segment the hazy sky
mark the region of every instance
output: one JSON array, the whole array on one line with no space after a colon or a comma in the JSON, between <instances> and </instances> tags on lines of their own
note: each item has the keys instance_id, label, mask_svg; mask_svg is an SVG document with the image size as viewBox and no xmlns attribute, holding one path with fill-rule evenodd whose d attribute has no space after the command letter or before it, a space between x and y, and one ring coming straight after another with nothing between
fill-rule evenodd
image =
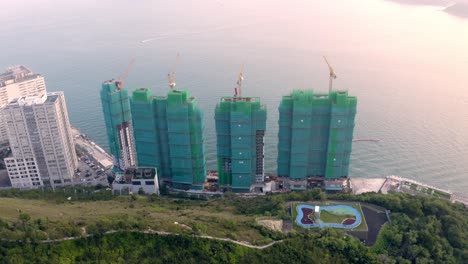
<instances>
[{"instance_id":1,"label":"hazy sky","mask_svg":"<svg viewBox=\"0 0 468 264\"><path fill-rule=\"evenodd\" d=\"M443 10L448 13L455 16L463 18L468 18L468 0L388 0L386 1L396 2L401 4L414 5L427 5L438 6L443 7Z\"/></svg>"}]
</instances>

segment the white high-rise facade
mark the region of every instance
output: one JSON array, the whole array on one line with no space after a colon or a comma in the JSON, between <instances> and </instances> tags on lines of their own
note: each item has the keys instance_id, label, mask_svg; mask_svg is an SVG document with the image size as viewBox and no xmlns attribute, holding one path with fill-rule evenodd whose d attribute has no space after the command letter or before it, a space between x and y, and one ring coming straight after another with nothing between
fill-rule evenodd
<instances>
[{"instance_id":1,"label":"white high-rise facade","mask_svg":"<svg viewBox=\"0 0 468 264\"><path fill-rule=\"evenodd\" d=\"M43 96L46 92L46 88L44 79L41 75L32 73L30 70L23 66L9 67L5 73L0 74L0 143L7 143L8 141L7 127L2 110L6 105L14 99L27 96Z\"/></svg>"},{"instance_id":2,"label":"white high-rise facade","mask_svg":"<svg viewBox=\"0 0 468 264\"><path fill-rule=\"evenodd\" d=\"M63 92L50 92L42 96L22 97L15 99L5 106L3 110L8 132L8 136L13 157L6 158L5 162L12 186L18 188L31 188L44 185L53 187L64 185L71 182L77 167L77 159L64 96Z\"/></svg>"}]
</instances>

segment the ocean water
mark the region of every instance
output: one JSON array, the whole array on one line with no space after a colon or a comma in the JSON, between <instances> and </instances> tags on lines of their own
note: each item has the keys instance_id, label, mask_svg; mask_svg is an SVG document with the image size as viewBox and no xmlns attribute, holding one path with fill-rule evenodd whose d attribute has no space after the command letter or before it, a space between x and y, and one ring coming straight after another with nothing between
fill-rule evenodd
<instances>
[{"instance_id":1,"label":"ocean water","mask_svg":"<svg viewBox=\"0 0 468 264\"><path fill-rule=\"evenodd\" d=\"M328 70L321 56L326 55L335 68L338 77L333 85L337 89L346 89L358 98L355 139L381 139L379 143L361 142L353 144L350 177L378 177L392 174L410 178L463 194L468 194L468 20L448 14L437 6L403 5L392 1L374 0L281 1L215 0L192 1L186 0L162 1L140 0L67 1L51 0L12 1L0 0L0 49L0 67L22 64L45 76L48 90L65 92L71 123L107 149L107 144L99 97L100 86L103 81L123 75L132 56L137 60L124 83L128 90L147 87L160 96L168 92L166 75L172 68L178 51L180 56L176 77L177 88L190 90L205 111L207 161L209 169L215 169L216 145L213 114L215 106L221 96L232 94L239 68L245 63L243 95L260 96L268 108L266 143L266 168L269 173L276 171L278 105L282 96L295 89L312 89L325 92L328 88Z\"/></svg>"}]
</instances>

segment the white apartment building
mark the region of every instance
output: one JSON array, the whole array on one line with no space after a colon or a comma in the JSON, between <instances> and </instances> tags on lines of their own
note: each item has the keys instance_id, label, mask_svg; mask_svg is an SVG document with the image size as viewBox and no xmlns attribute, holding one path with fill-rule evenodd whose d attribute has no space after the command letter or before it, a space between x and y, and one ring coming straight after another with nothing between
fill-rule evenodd
<instances>
[{"instance_id":1,"label":"white apartment building","mask_svg":"<svg viewBox=\"0 0 468 264\"><path fill-rule=\"evenodd\" d=\"M32 73L30 70L23 66L15 66L7 69L4 73L0 74L0 143L7 143L8 141L7 128L2 110L6 105L14 99L21 97L40 96L44 95L46 92L46 88L44 79L41 75Z\"/></svg>"},{"instance_id":2,"label":"white apartment building","mask_svg":"<svg viewBox=\"0 0 468 264\"><path fill-rule=\"evenodd\" d=\"M5 162L12 186L18 188L31 188L44 185L53 187L63 185L71 182L77 167L77 159L64 96L63 92L51 92L41 96L21 97L10 102L3 110L8 130L8 137L13 157L6 158Z\"/></svg>"}]
</instances>

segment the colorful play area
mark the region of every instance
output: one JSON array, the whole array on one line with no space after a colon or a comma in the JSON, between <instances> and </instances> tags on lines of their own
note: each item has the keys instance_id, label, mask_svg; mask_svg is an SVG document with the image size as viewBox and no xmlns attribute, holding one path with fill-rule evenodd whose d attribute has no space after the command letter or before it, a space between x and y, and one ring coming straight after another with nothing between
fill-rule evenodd
<instances>
[{"instance_id":1,"label":"colorful play area","mask_svg":"<svg viewBox=\"0 0 468 264\"><path fill-rule=\"evenodd\" d=\"M304 228L327 227L350 229L357 228L361 223L363 221L362 214L359 210L352 206L348 205L328 205L322 206L318 205L299 204L295 205L296 213L295 223Z\"/></svg>"}]
</instances>

